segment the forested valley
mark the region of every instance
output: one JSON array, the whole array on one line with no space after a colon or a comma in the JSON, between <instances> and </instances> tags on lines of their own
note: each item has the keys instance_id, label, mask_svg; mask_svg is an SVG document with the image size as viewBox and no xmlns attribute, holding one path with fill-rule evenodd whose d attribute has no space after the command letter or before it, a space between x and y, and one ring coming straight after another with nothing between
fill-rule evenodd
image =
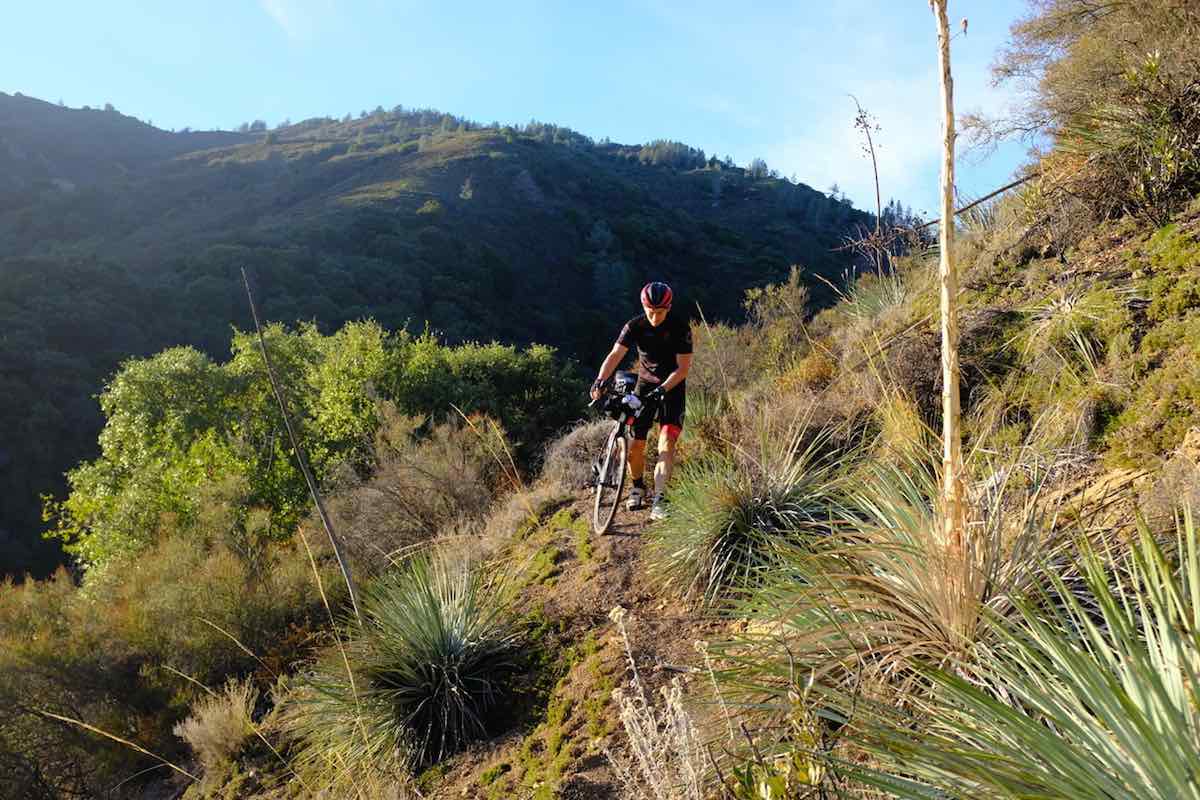
<instances>
[{"instance_id":1,"label":"forested valley","mask_svg":"<svg viewBox=\"0 0 1200 800\"><path fill-rule=\"evenodd\" d=\"M852 262L842 240L873 219L844 200L782 178L760 160L744 167L674 141L622 146L549 124L485 125L436 111L396 107L275 126L256 121L229 132L162 131L109 107L72 109L27 97L0 94L0 311L5 322L0 346L0 572L46 576L63 558L56 541L43 541L45 496L65 497L64 472L95 455L103 416L97 398L125 361L184 345L220 362L231 357L232 329L247 331L251 318L239 270L248 271L265 319L293 328L304 322L329 335L349 322L371 319L388 331L434 337L449 346L472 342L551 346L560 360L595 360L636 308L636 289L652 277L675 283L689 313L723 321L743 319L743 290L785 277L792 263L802 263L816 294L830 294L816 276L838 280ZM577 412L572 409L521 435L530 448ZM411 407L412 414L445 410Z\"/></svg>"}]
</instances>

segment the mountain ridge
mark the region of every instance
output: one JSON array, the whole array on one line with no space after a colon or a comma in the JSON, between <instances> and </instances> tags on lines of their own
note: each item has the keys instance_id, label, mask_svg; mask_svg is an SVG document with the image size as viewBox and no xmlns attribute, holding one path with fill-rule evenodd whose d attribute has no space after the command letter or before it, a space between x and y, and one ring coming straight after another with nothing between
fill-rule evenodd
<instances>
[{"instance_id":1,"label":"mountain ridge","mask_svg":"<svg viewBox=\"0 0 1200 800\"><path fill-rule=\"evenodd\" d=\"M637 287L651 278L671 281L689 314L699 307L709 319L739 319L744 289L785 278L792 264L803 264L815 298L829 297L821 278L835 279L853 264L849 254L836 251L846 236L873 218L804 185L781 180L759 162L746 170L674 141L619 146L552 125L484 126L438 111L393 109L341 120L318 118L269 130L259 123L238 132L165 132L111 109L70 109L13 94L0 97L0 227L0 310L11 323L0 343L0 379L8 390L0 405L0 435L9 443L7 465L1 466L0 571L45 573L58 559L37 544L41 495L63 493L63 472L94 453L102 419L93 399L121 362L177 345L194 345L217 359L228 354L230 324L245 330L251 325L240 275L246 268L265 318L287 324L314 320L325 332L369 316L390 329L435 330L450 344L474 340L553 344L564 356L590 362L606 350L620 323L634 312Z\"/></svg>"}]
</instances>

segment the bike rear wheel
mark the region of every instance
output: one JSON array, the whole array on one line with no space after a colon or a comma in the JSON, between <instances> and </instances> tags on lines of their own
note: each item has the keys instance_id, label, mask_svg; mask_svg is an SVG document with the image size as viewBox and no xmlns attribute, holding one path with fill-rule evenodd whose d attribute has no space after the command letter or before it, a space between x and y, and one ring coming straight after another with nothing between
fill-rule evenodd
<instances>
[{"instance_id":1,"label":"bike rear wheel","mask_svg":"<svg viewBox=\"0 0 1200 800\"><path fill-rule=\"evenodd\" d=\"M606 443L604 455L596 482L593 515L593 528L596 533L602 535L607 532L611 524L620 499L625 479L627 452L627 444L619 422L614 428Z\"/></svg>"}]
</instances>

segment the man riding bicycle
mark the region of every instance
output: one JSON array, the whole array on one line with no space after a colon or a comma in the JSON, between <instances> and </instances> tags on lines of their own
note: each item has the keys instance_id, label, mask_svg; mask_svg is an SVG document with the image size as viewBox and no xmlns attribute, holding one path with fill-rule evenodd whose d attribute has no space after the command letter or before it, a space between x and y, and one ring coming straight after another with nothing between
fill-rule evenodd
<instances>
[{"instance_id":1,"label":"man riding bicycle","mask_svg":"<svg viewBox=\"0 0 1200 800\"><path fill-rule=\"evenodd\" d=\"M671 315L672 291L666 283L652 281L641 290L643 315L635 317L624 325L612 349L603 362L591 391L592 400L598 399L604 385L631 348L636 348L638 356L638 379L634 392L647 406L633 426L634 437L628 459L633 484L627 504L629 511L643 507L645 492L644 482L645 450L649 429L656 420L660 423L658 458L654 473L654 491L651 518L658 521L666 516L663 494L672 471L677 441L682 431L685 412L685 379L691 365L693 348L690 324L683 315Z\"/></svg>"}]
</instances>

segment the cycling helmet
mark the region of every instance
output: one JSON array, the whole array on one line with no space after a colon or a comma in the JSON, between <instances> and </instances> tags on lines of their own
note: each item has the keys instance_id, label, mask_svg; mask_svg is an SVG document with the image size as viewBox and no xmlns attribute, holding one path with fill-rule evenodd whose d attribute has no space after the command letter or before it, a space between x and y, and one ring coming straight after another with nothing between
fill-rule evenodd
<instances>
[{"instance_id":1,"label":"cycling helmet","mask_svg":"<svg viewBox=\"0 0 1200 800\"><path fill-rule=\"evenodd\" d=\"M652 308L666 308L671 306L673 296L671 288L667 284L660 282L650 282L641 290L641 301L643 305Z\"/></svg>"}]
</instances>

